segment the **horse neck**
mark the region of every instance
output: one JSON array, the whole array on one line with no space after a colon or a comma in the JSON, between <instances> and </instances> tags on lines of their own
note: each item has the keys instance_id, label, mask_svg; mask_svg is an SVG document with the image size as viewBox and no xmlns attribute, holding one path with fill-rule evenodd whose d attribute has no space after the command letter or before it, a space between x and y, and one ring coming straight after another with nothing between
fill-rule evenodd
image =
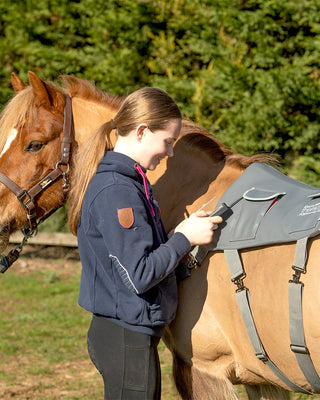
<instances>
[{"instance_id":1,"label":"horse neck","mask_svg":"<svg viewBox=\"0 0 320 400\"><path fill-rule=\"evenodd\" d=\"M167 161L167 165L160 165L159 169L158 176L154 173L149 175L149 179L153 185L154 191L154 196L159 203L162 213L162 218L167 231L173 229L180 221L201 208L210 212L214 210L220 198L225 191L240 175L242 171L238 166L229 166L226 159L219 161L213 160L209 155L189 152L185 153L175 152L175 156Z\"/></svg>"},{"instance_id":2,"label":"horse neck","mask_svg":"<svg viewBox=\"0 0 320 400\"><path fill-rule=\"evenodd\" d=\"M76 140L80 149L85 142L88 138L99 126L113 118L117 111L115 107L107 104L94 102L94 101L81 98L77 97L73 97L72 101L74 124Z\"/></svg>"}]
</instances>

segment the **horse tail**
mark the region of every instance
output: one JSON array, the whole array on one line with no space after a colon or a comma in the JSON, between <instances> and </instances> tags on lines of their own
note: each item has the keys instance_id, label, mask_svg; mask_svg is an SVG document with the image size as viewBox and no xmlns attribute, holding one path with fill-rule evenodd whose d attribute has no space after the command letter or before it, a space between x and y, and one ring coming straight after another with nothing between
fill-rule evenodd
<instances>
[{"instance_id":1,"label":"horse tail","mask_svg":"<svg viewBox=\"0 0 320 400\"><path fill-rule=\"evenodd\" d=\"M238 397L231 382L226 378L213 376L184 361L175 351L172 352L173 358L173 373L175 384L179 393L183 400L237 400Z\"/></svg>"},{"instance_id":2,"label":"horse tail","mask_svg":"<svg viewBox=\"0 0 320 400\"><path fill-rule=\"evenodd\" d=\"M247 393L248 397L249 400L289 400L289 392L279 387L278 387L271 385L244 385L245 388Z\"/></svg>"}]
</instances>

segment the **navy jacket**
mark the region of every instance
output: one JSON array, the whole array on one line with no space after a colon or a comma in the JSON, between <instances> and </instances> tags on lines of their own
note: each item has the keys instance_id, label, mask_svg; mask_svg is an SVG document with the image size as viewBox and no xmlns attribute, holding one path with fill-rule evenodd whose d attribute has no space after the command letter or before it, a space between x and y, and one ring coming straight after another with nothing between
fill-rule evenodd
<instances>
[{"instance_id":1,"label":"navy jacket","mask_svg":"<svg viewBox=\"0 0 320 400\"><path fill-rule=\"evenodd\" d=\"M151 204L155 212L153 216L146 194L141 174L137 171L135 161L119 152L107 151L87 189L83 203L77 231L79 251L82 264L82 271L79 298L79 305L90 312L101 315L131 330L161 337L165 325L174 319L177 305L177 285L174 271L180 260L190 249L190 243L182 233L176 233L168 240L156 204L152 197L152 190L149 183L147 189Z\"/></svg>"}]
</instances>

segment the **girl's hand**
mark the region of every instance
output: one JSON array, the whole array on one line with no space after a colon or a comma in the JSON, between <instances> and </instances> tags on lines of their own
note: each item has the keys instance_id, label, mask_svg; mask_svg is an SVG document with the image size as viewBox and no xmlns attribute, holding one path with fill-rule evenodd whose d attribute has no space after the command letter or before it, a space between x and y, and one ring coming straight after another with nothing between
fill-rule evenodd
<instances>
[{"instance_id":1,"label":"girl's hand","mask_svg":"<svg viewBox=\"0 0 320 400\"><path fill-rule=\"evenodd\" d=\"M175 228L174 232L179 232L185 235L190 242L191 246L208 244L212 242L214 237L214 231L218 228L218 224L223 221L220 216L208 217L212 212L202 210L193 214L187 219L183 221Z\"/></svg>"}]
</instances>

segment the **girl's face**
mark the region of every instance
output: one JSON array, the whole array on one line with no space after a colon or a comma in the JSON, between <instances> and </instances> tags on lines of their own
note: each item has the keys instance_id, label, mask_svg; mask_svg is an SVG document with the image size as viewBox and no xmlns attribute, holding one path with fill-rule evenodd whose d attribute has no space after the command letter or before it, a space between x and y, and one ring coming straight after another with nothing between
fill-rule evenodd
<instances>
[{"instance_id":1,"label":"girl's face","mask_svg":"<svg viewBox=\"0 0 320 400\"><path fill-rule=\"evenodd\" d=\"M140 152L139 163L147 170L154 170L163 158L167 157L172 157L174 153L173 150L173 146L179 135L181 127L181 119L174 119L169 121L167 127L160 130L152 131L146 126L141 131L139 141L140 145L139 154Z\"/></svg>"}]
</instances>

